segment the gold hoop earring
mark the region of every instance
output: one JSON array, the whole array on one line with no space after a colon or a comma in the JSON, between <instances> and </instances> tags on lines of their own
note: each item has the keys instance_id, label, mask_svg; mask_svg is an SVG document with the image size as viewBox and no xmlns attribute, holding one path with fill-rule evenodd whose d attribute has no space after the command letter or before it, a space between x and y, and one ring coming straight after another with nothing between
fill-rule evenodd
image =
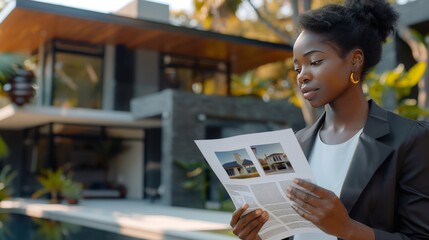
<instances>
[{"instance_id":1,"label":"gold hoop earring","mask_svg":"<svg viewBox=\"0 0 429 240\"><path fill-rule=\"evenodd\" d=\"M353 84L357 84L361 81L358 79L357 81L354 77L354 73L353 71L350 75L350 80Z\"/></svg>"}]
</instances>

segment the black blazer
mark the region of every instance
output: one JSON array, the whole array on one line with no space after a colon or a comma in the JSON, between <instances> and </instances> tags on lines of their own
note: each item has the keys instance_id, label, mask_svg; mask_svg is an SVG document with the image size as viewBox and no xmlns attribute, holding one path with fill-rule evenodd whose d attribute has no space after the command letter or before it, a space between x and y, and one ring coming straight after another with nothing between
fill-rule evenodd
<instances>
[{"instance_id":1,"label":"black blazer","mask_svg":"<svg viewBox=\"0 0 429 240\"><path fill-rule=\"evenodd\" d=\"M369 113L341 191L340 199L347 209L351 218L373 228L377 240L400 240L411 239L416 240L429 239L429 123L413 121L384 110L370 100L369 105ZM324 113L314 125L299 131L296 135L308 159L316 136L325 119Z\"/></svg>"}]
</instances>

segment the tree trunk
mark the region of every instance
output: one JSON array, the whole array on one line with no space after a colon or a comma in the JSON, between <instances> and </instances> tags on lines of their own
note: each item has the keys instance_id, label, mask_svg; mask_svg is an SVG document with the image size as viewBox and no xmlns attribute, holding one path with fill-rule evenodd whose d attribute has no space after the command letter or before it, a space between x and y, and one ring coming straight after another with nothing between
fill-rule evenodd
<instances>
[{"instance_id":1,"label":"tree trunk","mask_svg":"<svg viewBox=\"0 0 429 240\"><path fill-rule=\"evenodd\" d=\"M286 34L276 27L267 19L261 14L257 8L253 3L251 0L247 0L247 1L257 15L259 20L268 28L272 31L287 44L293 45L292 44L294 43L294 39L288 35Z\"/></svg>"},{"instance_id":2,"label":"tree trunk","mask_svg":"<svg viewBox=\"0 0 429 240\"><path fill-rule=\"evenodd\" d=\"M300 89L298 87L294 87L295 94L297 95L300 100L302 113L307 126L311 125L315 122L317 118L315 109L312 108L302 96ZM262 23L263 23L270 29L275 33L282 39L283 39L286 44L293 44L295 40L296 36L292 37L282 32L278 29L267 19L262 16L256 7L251 0L247 0L247 1L253 9ZM301 1L295 0L291 0L291 3L293 11L293 17L295 24L297 24L297 20L300 12L299 3ZM303 4L303 11L308 10L311 6L312 0L305 0Z\"/></svg>"}]
</instances>

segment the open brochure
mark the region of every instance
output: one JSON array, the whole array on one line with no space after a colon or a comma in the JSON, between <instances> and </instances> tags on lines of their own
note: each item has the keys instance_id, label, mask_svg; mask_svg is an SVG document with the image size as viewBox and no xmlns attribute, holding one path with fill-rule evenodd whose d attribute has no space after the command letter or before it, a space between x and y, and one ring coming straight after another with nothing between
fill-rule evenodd
<instances>
[{"instance_id":1,"label":"open brochure","mask_svg":"<svg viewBox=\"0 0 429 240\"><path fill-rule=\"evenodd\" d=\"M268 211L269 219L260 231L259 236L264 240L282 239L299 233L312 232L320 232L319 229L296 213L291 206L291 202L286 195L288 186L294 185L293 178L306 179L314 183L312 171L292 130L286 129L283 130L242 135L227 138L211 140L195 140L196 144L230 196L236 208L240 207L246 202L249 206L248 212L258 208Z\"/></svg>"}]
</instances>

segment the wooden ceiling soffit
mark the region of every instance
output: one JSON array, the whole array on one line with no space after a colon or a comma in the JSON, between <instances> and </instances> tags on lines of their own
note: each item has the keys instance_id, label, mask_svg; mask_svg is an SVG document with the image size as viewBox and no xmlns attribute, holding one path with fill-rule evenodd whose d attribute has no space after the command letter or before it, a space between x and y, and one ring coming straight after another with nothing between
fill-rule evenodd
<instances>
[{"instance_id":1,"label":"wooden ceiling soffit","mask_svg":"<svg viewBox=\"0 0 429 240\"><path fill-rule=\"evenodd\" d=\"M26 0L18 0L11 3L0 14L0 52L33 52L43 43L53 38L65 39L96 44L121 44L133 49L139 48L184 56L213 59L230 62L234 73L241 73L245 71L270 62L279 61L291 57L291 46L265 42L206 31L175 26L167 24L142 20L72 8Z\"/></svg>"}]
</instances>

